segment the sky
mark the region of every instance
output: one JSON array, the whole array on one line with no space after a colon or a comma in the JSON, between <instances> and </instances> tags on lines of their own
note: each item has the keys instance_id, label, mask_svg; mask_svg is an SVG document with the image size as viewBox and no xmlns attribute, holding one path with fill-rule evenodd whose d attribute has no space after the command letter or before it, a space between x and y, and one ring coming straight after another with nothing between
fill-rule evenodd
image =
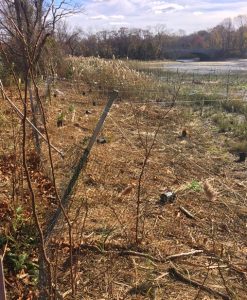
<instances>
[{"instance_id":1,"label":"sky","mask_svg":"<svg viewBox=\"0 0 247 300\"><path fill-rule=\"evenodd\" d=\"M226 0L167 0L169 1L131 0L77 0L84 7L84 12L70 18L68 22L74 27L82 27L83 30L93 32L108 29L116 29L121 27L138 28L163 28L169 30L169 32L179 32L179 30L183 30L187 33L195 32L204 29L210 29L218 24L226 18L231 17L233 18L239 15L247 14L247 0L236 0L234 1Z\"/></svg>"}]
</instances>

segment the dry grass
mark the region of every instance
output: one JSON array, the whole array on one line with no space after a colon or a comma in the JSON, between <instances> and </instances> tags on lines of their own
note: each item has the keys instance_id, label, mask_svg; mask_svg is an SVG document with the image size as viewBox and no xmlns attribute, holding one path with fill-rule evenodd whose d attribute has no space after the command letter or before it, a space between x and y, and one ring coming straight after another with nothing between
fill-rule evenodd
<instances>
[{"instance_id":1,"label":"dry grass","mask_svg":"<svg viewBox=\"0 0 247 300\"><path fill-rule=\"evenodd\" d=\"M107 144L95 144L86 168L80 177L68 211L73 224L74 249L73 254L77 285L77 299L217 299L213 296L202 290L197 298L198 289L182 283L169 275L168 269L175 266L185 275L229 296L233 299L246 299L246 255L247 251L246 236L246 179L246 165L235 164L233 156L225 148L225 136L214 132L210 124L206 124L196 115L189 114L186 109L175 109L164 118L167 107L163 107L158 104L136 104L122 101L114 105L101 133L107 140ZM80 154L85 147L105 103L105 99L97 100L97 105L93 106L91 101L100 95L92 93L84 96L62 83L57 85L66 95L62 98L54 98L48 108L48 124L52 142L66 154L64 161L54 152L55 170L60 192L64 190ZM66 293L70 288L68 236L65 222L61 219L55 230L49 245L51 259L55 261L58 257L58 287L60 294ZM162 123L153 151L146 170L141 191L141 209L142 239L139 245L134 245L137 184L144 155L143 143L151 144L159 119ZM176 201L162 206L158 201L160 194L166 189L176 192ZM167 256L192 250L201 249L203 253L193 256L164 261ZM62 111L66 114L65 127L56 128L57 115ZM146 257L122 254L129 250L148 254L156 258L155 262ZM180 211L179 206L186 207L196 218L190 219ZM75 119L72 123L70 108L73 103L76 113ZM185 127L190 135L184 139L180 138L181 132ZM197 182L197 186L206 186L205 190L196 188L192 182ZM46 148L43 144L44 164L46 160ZM72 299L70 292L65 299ZM90 110L92 114L85 114L86 110ZM52 211L46 206L46 213Z\"/></svg>"},{"instance_id":2,"label":"dry grass","mask_svg":"<svg viewBox=\"0 0 247 300\"><path fill-rule=\"evenodd\" d=\"M146 90L153 90L158 92L163 90L160 82L155 81L153 77L137 71L130 67L126 62L119 60L110 60L102 59L94 57L90 57L86 58L71 58L69 59L72 77L74 79L80 81L86 82L92 89L105 90L110 90L115 89L119 90L124 93L124 96L133 96L140 95L140 93L144 94Z\"/></svg>"},{"instance_id":3,"label":"dry grass","mask_svg":"<svg viewBox=\"0 0 247 300\"><path fill-rule=\"evenodd\" d=\"M74 226L75 256L79 283L78 288L78 298L95 299L102 297L108 299L194 299L198 290L173 279L166 273L172 262L161 263L153 262L146 258L120 255L122 250L133 250L149 254L159 259L177 253L190 251L194 249L202 249L204 253L196 257L177 259L172 263L191 278L202 282L208 272L205 284L226 294L233 293L237 299L245 299L245 281L242 277L245 271L244 262L247 248L245 227L246 223L245 196L246 166L233 164L234 159L224 147L225 137L209 129L205 132L205 124L198 117L190 115L179 109L173 110L167 117L163 118L167 108L152 104L142 105L120 102L113 107L102 134L108 142L104 145L100 144L95 145L86 169L78 183L70 210L71 219L81 209ZM140 138L151 143L159 118L163 121L144 179L141 196L143 238L139 246L134 245L135 225L136 189L144 154ZM103 104L93 108L93 114L89 116L83 115L83 111L90 106L91 101L85 97L85 104L78 108L78 114L82 116L79 122L81 126L86 127L88 131L72 130L73 124L68 123L65 128L59 129L59 139L63 140L63 147L66 148L89 136L102 108ZM70 278L65 276L67 268L63 261L67 256L68 239L64 225L62 221L55 231L55 236L64 231L63 242L59 249L62 268L59 274L59 287L63 292L70 288L64 284ZM160 194L164 190L176 191L177 197L174 203L163 206L158 202ZM192 220L183 215L179 208L181 205L192 212L196 219ZM193 189L192 181L197 181L202 186L206 186L205 191ZM183 127L187 129L190 135L187 139L179 139ZM213 296L201 291L198 299L215 299ZM58 166L65 173L70 172L70 163ZM56 249L60 238L53 240Z\"/></svg>"}]
</instances>

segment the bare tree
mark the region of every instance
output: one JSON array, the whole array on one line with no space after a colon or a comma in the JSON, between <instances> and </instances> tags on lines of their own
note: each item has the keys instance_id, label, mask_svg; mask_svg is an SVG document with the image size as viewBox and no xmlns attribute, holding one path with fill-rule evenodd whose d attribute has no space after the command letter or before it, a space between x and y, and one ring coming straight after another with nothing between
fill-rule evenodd
<instances>
[{"instance_id":1,"label":"bare tree","mask_svg":"<svg viewBox=\"0 0 247 300\"><path fill-rule=\"evenodd\" d=\"M229 53L233 45L233 35L234 27L231 18L227 18L225 19L224 19L221 25L222 25L222 32L223 44L223 48L226 53Z\"/></svg>"},{"instance_id":2,"label":"bare tree","mask_svg":"<svg viewBox=\"0 0 247 300\"><path fill-rule=\"evenodd\" d=\"M53 35L57 22L66 16L73 14L77 9L73 1L67 1L63 0L59 1L51 0L2 0L0 6L0 37L1 43L3 43L7 52L16 58L18 57L22 59L25 72L26 72L28 68L34 68L40 59L43 49L48 38Z\"/></svg>"},{"instance_id":3,"label":"bare tree","mask_svg":"<svg viewBox=\"0 0 247 300\"><path fill-rule=\"evenodd\" d=\"M39 280L40 292L39 299L55 299L54 282L51 263L48 257L41 223L38 216L36 199L27 162L27 134L26 127L27 121L28 107L31 107L33 122L36 128L37 118L37 111L41 115L46 136L48 143L50 162L53 175L53 183L56 190L56 187L51 152L51 147L45 121L45 113L41 99L37 82L38 66L41 60L48 38L53 35L57 22L64 17L73 14L80 9L74 5L74 1L69 2L65 0L58 1L54 0L1 0L0 5L0 44L2 53L12 72L19 94L20 99L23 105L22 122L23 135L22 140L22 150L23 164L27 180L34 223L38 232L39 242L39 261L40 273ZM39 137L36 131L34 136L35 140L36 148L40 152L40 146ZM20 74L24 82L24 89L21 88L17 81ZM58 201L59 203L59 198L57 194Z\"/></svg>"},{"instance_id":4,"label":"bare tree","mask_svg":"<svg viewBox=\"0 0 247 300\"><path fill-rule=\"evenodd\" d=\"M239 51L241 55L245 55L244 54L246 50L247 42L247 16L245 15L238 15L234 20L237 27L237 36Z\"/></svg>"},{"instance_id":5,"label":"bare tree","mask_svg":"<svg viewBox=\"0 0 247 300\"><path fill-rule=\"evenodd\" d=\"M56 32L56 38L59 44L63 49L64 53L68 55L77 56L82 55L82 40L83 32L81 28L78 28L70 29L69 25L65 22L59 22Z\"/></svg>"},{"instance_id":6,"label":"bare tree","mask_svg":"<svg viewBox=\"0 0 247 300\"><path fill-rule=\"evenodd\" d=\"M51 0L2 0L0 4L0 35L1 49L13 72L17 71L22 77L26 85L29 85L28 89L30 94L30 100L33 122L36 128L38 124L37 116L40 112L38 101L39 96L36 88L34 92L34 98L31 92L33 82L36 77L39 63L43 54L46 43L49 37L53 36L56 25L63 17L73 14L77 11L79 11L79 7L74 4L75 2L71 0L68 1L64 0L59 1ZM34 135L37 152L40 152L39 138L37 134Z\"/></svg>"}]
</instances>

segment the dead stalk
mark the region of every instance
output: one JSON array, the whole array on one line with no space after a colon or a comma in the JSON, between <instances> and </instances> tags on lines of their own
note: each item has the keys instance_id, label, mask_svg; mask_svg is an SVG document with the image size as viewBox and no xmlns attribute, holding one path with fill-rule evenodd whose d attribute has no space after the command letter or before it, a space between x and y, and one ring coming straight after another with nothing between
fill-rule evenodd
<instances>
[{"instance_id":1,"label":"dead stalk","mask_svg":"<svg viewBox=\"0 0 247 300\"><path fill-rule=\"evenodd\" d=\"M200 286L198 291L194 299L195 300L197 300L199 297L202 290L206 283L207 278L208 280L209 273L211 268L210 268L213 263L213 260L211 259L207 267L207 272L205 276L201 286Z\"/></svg>"},{"instance_id":2,"label":"dead stalk","mask_svg":"<svg viewBox=\"0 0 247 300\"><path fill-rule=\"evenodd\" d=\"M44 272L43 267L43 263L45 263L48 273L48 280L49 294L41 292L41 299L48 296L50 299L52 296L52 276L51 265L46 252L44 238L42 229L39 221L37 209L36 204L35 194L32 185L29 170L27 165L26 152L26 130L27 108L28 86L27 81L29 70L26 70L25 93L23 107L23 131L22 146L23 164L26 175L29 190L31 199L32 211L35 224L38 231L39 236L40 240L40 264L41 268L40 273ZM44 273L40 275L44 275ZM42 286L41 289L43 288Z\"/></svg>"},{"instance_id":3,"label":"dead stalk","mask_svg":"<svg viewBox=\"0 0 247 300\"><path fill-rule=\"evenodd\" d=\"M222 280L222 281L227 293L228 293L229 297L230 300L232 297L232 293L229 287L228 287L225 279L221 269L219 260L216 261L217 265L219 274ZM211 232L213 244L213 252L216 253L216 243L215 238L216 240L215 233L214 223L212 219Z\"/></svg>"},{"instance_id":4,"label":"dead stalk","mask_svg":"<svg viewBox=\"0 0 247 300\"><path fill-rule=\"evenodd\" d=\"M148 139L147 134L144 142L143 140L140 133L139 123L137 117L137 116L134 112L134 116L137 128L140 141L144 151L144 157L141 168L140 173L138 177L137 190L136 204L135 221L135 243L138 244L140 240L139 239L140 232L141 210L140 212L141 206L141 194L143 183L143 177L146 171L146 168L153 149L156 141L157 135L159 134L160 130L163 120L170 112L173 108L174 106L180 90L182 80L181 76L177 90L174 86L174 92L172 96L172 100L170 106L164 115L163 118L160 119L158 124L151 142L149 146L148 143ZM142 239L143 237L143 233L141 238ZM144 233L144 229L143 227L143 231Z\"/></svg>"},{"instance_id":5,"label":"dead stalk","mask_svg":"<svg viewBox=\"0 0 247 300\"><path fill-rule=\"evenodd\" d=\"M68 229L70 248L70 268L71 284L72 294L74 297L75 293L75 284L73 270L73 250L72 243L73 245L72 229L72 225L63 205L57 189L56 180L53 161L51 149L51 146L50 139L47 127L45 111L42 103L38 88L33 71L31 69L30 73L33 85L34 85L35 93L39 105L40 105L45 133L46 138L48 147L49 159L50 166L51 168L52 180L55 192L56 198L58 202L58 206L61 210L65 219L65 220L68 225Z\"/></svg>"}]
</instances>

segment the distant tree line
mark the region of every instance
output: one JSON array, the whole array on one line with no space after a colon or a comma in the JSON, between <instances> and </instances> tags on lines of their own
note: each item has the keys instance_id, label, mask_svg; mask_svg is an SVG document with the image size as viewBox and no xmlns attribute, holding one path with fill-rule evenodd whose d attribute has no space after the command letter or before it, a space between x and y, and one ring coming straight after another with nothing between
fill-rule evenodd
<instances>
[{"instance_id":1,"label":"distant tree line","mask_svg":"<svg viewBox=\"0 0 247 300\"><path fill-rule=\"evenodd\" d=\"M218 50L215 59L233 57L247 57L247 15L240 15L234 19L228 18L215 27L208 30L201 30L192 34L187 35L181 30L175 34L166 30L165 26L159 25L152 29L132 29L124 27L116 30L103 30L96 33L86 33L80 28L69 30L68 26L64 23L59 26L56 34L56 38L66 55L77 56L99 56L105 58L123 58L147 60L151 60L169 58L173 58L174 50L181 49L213 49Z\"/></svg>"}]
</instances>

